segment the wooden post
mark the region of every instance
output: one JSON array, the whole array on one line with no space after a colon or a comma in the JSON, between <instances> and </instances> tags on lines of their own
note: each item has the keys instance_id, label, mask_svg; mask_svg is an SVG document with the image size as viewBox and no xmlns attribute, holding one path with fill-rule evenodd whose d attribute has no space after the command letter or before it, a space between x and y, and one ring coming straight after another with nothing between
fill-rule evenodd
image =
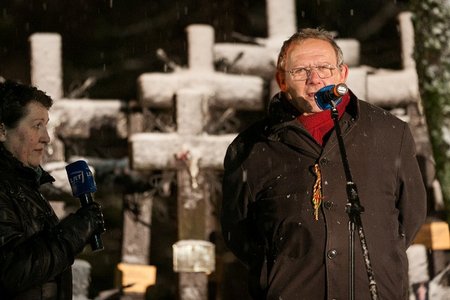
<instances>
[{"instance_id":1,"label":"wooden post","mask_svg":"<svg viewBox=\"0 0 450 300\"><path fill-rule=\"evenodd\" d=\"M36 33L31 35L29 39L31 52L31 83L44 91L54 99L59 99L63 97L62 78L62 59L61 48L62 50L61 35L54 33Z\"/></svg>"},{"instance_id":2,"label":"wooden post","mask_svg":"<svg viewBox=\"0 0 450 300\"><path fill-rule=\"evenodd\" d=\"M207 206L209 202L209 195L207 183L202 168L220 168L226 149L234 135L227 135L219 137L212 137L202 134L202 130L205 117L203 113L204 102L210 97L211 93L206 90L199 90L185 89L179 91L176 98L177 104L177 114L178 126L176 134L147 133L136 134L131 137L132 153L132 165L136 170L155 169L177 169L177 181L178 193L177 197L178 217L178 240L206 240L208 232L206 218ZM204 272L179 272L179 292L181 300L206 300L208 275Z\"/></svg>"},{"instance_id":3,"label":"wooden post","mask_svg":"<svg viewBox=\"0 0 450 300\"><path fill-rule=\"evenodd\" d=\"M142 74L138 80L141 107L166 108L171 107L175 96L177 133L137 133L130 136L131 152L131 164L134 169L144 171L154 169L176 169L178 192L177 198L178 216L178 237L180 241L191 240L206 241L209 231L206 218L210 195L203 169L221 169L227 147L234 138L236 134L216 136L205 134L204 128L209 116L209 107L214 105L218 107L238 107L256 110L263 109L262 95L263 87L262 79L252 76L223 74L214 71L212 50L214 33L210 26L202 25L192 25L187 29L189 44L189 69L169 74ZM179 299L184 300L207 300L208 271L197 272L184 270L179 272Z\"/></svg>"}]
</instances>

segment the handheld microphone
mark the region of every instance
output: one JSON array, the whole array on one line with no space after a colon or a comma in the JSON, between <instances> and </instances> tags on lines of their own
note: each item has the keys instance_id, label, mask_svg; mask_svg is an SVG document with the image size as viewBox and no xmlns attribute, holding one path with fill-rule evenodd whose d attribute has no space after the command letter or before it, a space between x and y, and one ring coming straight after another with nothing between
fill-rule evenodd
<instances>
[{"instance_id":1,"label":"handheld microphone","mask_svg":"<svg viewBox=\"0 0 450 300\"><path fill-rule=\"evenodd\" d=\"M80 201L82 207L93 203L93 197L91 193L93 193L97 190L93 175L85 161L80 160L72 163L66 166L66 170L71 188L73 196L78 197ZM96 234L92 236L90 243L92 251L98 251L104 249L102 240L100 234Z\"/></svg>"},{"instance_id":2,"label":"handheld microphone","mask_svg":"<svg viewBox=\"0 0 450 300\"><path fill-rule=\"evenodd\" d=\"M348 88L346 84L342 83L335 85L329 85L322 88L315 93L315 100L318 106L323 110L330 109L333 107L331 102L334 102L334 106L335 105L339 104L343 96L348 92Z\"/></svg>"}]
</instances>

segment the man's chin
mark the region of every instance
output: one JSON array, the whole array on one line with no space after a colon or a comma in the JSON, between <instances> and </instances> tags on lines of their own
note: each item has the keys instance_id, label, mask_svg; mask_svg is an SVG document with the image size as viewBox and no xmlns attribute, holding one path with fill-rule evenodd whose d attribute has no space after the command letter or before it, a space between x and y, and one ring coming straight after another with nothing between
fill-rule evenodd
<instances>
[{"instance_id":1,"label":"man's chin","mask_svg":"<svg viewBox=\"0 0 450 300\"><path fill-rule=\"evenodd\" d=\"M303 114L311 114L319 112L321 112L320 108L315 105L315 102L313 103L303 98L298 98L292 101L292 102L294 106L297 110Z\"/></svg>"}]
</instances>

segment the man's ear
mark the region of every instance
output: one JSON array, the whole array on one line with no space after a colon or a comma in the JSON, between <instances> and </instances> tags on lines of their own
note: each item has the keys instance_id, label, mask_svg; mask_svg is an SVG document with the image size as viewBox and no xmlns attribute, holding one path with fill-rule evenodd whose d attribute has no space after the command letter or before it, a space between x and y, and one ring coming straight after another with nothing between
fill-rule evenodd
<instances>
[{"instance_id":1,"label":"man's ear","mask_svg":"<svg viewBox=\"0 0 450 300\"><path fill-rule=\"evenodd\" d=\"M339 68L340 77L341 82L346 82L346 81L348 77L349 68L348 65L344 64L342 64Z\"/></svg>"},{"instance_id":2,"label":"man's ear","mask_svg":"<svg viewBox=\"0 0 450 300\"><path fill-rule=\"evenodd\" d=\"M276 73L276 80L279 87L281 91L285 92L287 88L286 81L286 76L285 72L281 71L278 70Z\"/></svg>"},{"instance_id":3,"label":"man's ear","mask_svg":"<svg viewBox=\"0 0 450 300\"><path fill-rule=\"evenodd\" d=\"M0 142L2 142L6 141L6 125L5 127L4 123L0 123Z\"/></svg>"}]
</instances>

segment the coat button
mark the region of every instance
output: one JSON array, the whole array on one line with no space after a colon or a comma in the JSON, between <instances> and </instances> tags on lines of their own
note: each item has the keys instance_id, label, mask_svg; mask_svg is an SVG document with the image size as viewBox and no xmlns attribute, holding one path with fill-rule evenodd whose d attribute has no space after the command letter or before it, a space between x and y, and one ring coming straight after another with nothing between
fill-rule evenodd
<instances>
[{"instance_id":1,"label":"coat button","mask_svg":"<svg viewBox=\"0 0 450 300\"><path fill-rule=\"evenodd\" d=\"M335 258L337 255L337 250L333 249L331 251L330 249L327 253L328 260L329 258L330 260Z\"/></svg>"},{"instance_id":2,"label":"coat button","mask_svg":"<svg viewBox=\"0 0 450 300\"><path fill-rule=\"evenodd\" d=\"M323 204L326 209L331 209L333 206L333 202L329 201L325 201L324 204Z\"/></svg>"},{"instance_id":3,"label":"coat button","mask_svg":"<svg viewBox=\"0 0 450 300\"><path fill-rule=\"evenodd\" d=\"M329 162L329 160L325 157L320 160L320 161L322 165L327 165Z\"/></svg>"}]
</instances>

